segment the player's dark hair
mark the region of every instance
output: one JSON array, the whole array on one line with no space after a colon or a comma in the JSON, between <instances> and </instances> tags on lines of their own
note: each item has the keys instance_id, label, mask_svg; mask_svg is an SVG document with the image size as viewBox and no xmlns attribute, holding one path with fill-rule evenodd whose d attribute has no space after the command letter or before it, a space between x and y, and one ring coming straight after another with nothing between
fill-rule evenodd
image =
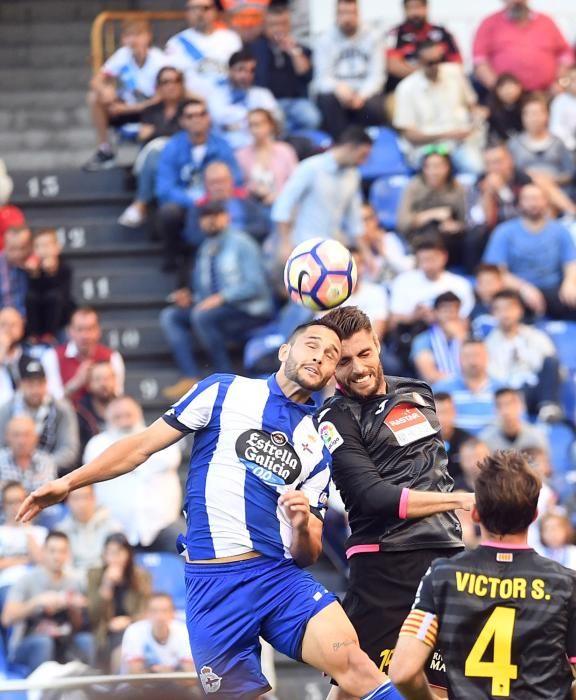
<instances>
[{"instance_id":1,"label":"player's dark hair","mask_svg":"<svg viewBox=\"0 0 576 700\"><path fill-rule=\"evenodd\" d=\"M48 532L48 533L44 541L45 546L50 540L59 540L64 541L69 545L69 538L67 534L59 530L52 530Z\"/></svg>"},{"instance_id":2,"label":"player's dark hair","mask_svg":"<svg viewBox=\"0 0 576 700\"><path fill-rule=\"evenodd\" d=\"M330 311L327 315L322 318L333 326L339 329L340 336L342 340L347 340L360 331L373 331L371 323L369 318L362 310L355 306L341 306Z\"/></svg>"},{"instance_id":3,"label":"player's dark hair","mask_svg":"<svg viewBox=\"0 0 576 700\"><path fill-rule=\"evenodd\" d=\"M436 402L444 402L448 401L452 403L453 403L453 399L451 394L447 392L435 392L434 397Z\"/></svg>"},{"instance_id":4,"label":"player's dark hair","mask_svg":"<svg viewBox=\"0 0 576 700\"><path fill-rule=\"evenodd\" d=\"M351 125L344 129L344 130L338 138L337 145L346 145L359 146L366 145L373 146L373 139L363 126L355 125Z\"/></svg>"},{"instance_id":5,"label":"player's dark hair","mask_svg":"<svg viewBox=\"0 0 576 700\"><path fill-rule=\"evenodd\" d=\"M498 451L483 460L480 464L480 471L475 483L476 505L482 523L489 533L500 535L517 534L526 531L536 516L538 500L542 484L540 478L530 466L525 456L517 451Z\"/></svg>"},{"instance_id":6,"label":"player's dark hair","mask_svg":"<svg viewBox=\"0 0 576 700\"><path fill-rule=\"evenodd\" d=\"M494 397L495 401L501 397L507 395L513 395L522 398L522 393L514 388L508 387L501 387L494 392Z\"/></svg>"},{"instance_id":7,"label":"player's dark hair","mask_svg":"<svg viewBox=\"0 0 576 700\"><path fill-rule=\"evenodd\" d=\"M416 238L413 245L414 251L416 253L427 250L436 250L444 253L448 252L446 246L440 235L430 234L423 235Z\"/></svg>"},{"instance_id":8,"label":"player's dark hair","mask_svg":"<svg viewBox=\"0 0 576 700\"><path fill-rule=\"evenodd\" d=\"M252 62L256 61L254 54L250 48L244 47L238 51L234 52L231 56L228 63L230 69L234 66L239 63L246 62Z\"/></svg>"},{"instance_id":9,"label":"player's dark hair","mask_svg":"<svg viewBox=\"0 0 576 700\"><path fill-rule=\"evenodd\" d=\"M200 106L206 109L206 105L204 101L196 98L188 98L179 103L177 111L177 118L180 119L183 115L185 109L190 106Z\"/></svg>"},{"instance_id":10,"label":"player's dark hair","mask_svg":"<svg viewBox=\"0 0 576 700\"><path fill-rule=\"evenodd\" d=\"M340 340L342 340L341 330L334 324L325 317L317 319L298 325L292 332L289 337L287 342L290 343L298 336L309 328L318 326L327 328L335 333Z\"/></svg>"},{"instance_id":11,"label":"player's dark hair","mask_svg":"<svg viewBox=\"0 0 576 700\"><path fill-rule=\"evenodd\" d=\"M450 291L443 293L436 297L433 303L433 308L436 309L445 304L451 304L456 303L461 307L461 299L457 295Z\"/></svg>"},{"instance_id":12,"label":"player's dark hair","mask_svg":"<svg viewBox=\"0 0 576 700\"><path fill-rule=\"evenodd\" d=\"M524 308L523 300L518 291L511 289L505 289L498 292L493 296L492 300L492 304L498 300L502 299L514 301L518 304L523 308Z\"/></svg>"}]
</instances>

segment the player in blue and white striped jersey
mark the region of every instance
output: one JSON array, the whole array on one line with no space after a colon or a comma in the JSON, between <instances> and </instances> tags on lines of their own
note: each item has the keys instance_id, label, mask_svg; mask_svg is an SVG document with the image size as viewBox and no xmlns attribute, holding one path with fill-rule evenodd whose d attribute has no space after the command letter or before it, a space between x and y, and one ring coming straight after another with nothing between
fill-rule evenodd
<instances>
[{"instance_id":1,"label":"player in blue and white striped jersey","mask_svg":"<svg viewBox=\"0 0 576 700\"><path fill-rule=\"evenodd\" d=\"M321 552L322 516L326 504L330 474L330 457L315 427L310 393L322 389L333 376L341 351L339 332L326 321L317 320L298 328L279 352L282 367L269 380L256 380L230 375L214 375L201 382L144 432L122 439L84 467L33 492L23 504L18 517L26 523L43 508L62 500L74 489L131 471L151 455L191 432L195 434L185 501L188 529L183 542L186 557L187 621L194 661L205 693L214 697L255 700L270 688L260 666L260 636L289 657L304 661L330 674L351 697L373 700L399 697L387 679L359 648L356 633L335 597L301 568L315 561Z\"/></svg>"}]
</instances>

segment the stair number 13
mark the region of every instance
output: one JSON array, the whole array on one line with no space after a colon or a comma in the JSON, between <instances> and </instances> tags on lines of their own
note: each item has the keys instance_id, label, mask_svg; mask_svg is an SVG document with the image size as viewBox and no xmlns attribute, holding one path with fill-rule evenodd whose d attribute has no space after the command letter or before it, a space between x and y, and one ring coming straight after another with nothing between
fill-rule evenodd
<instances>
[{"instance_id":1,"label":"stair number 13","mask_svg":"<svg viewBox=\"0 0 576 700\"><path fill-rule=\"evenodd\" d=\"M465 662L465 673L466 677L487 678L492 678L492 686L491 693L493 697L509 697L511 681L518 678L518 666L511 663L512 647L516 610L503 607L496 607L480 632ZM483 659L490 645L493 645L492 660L487 661Z\"/></svg>"}]
</instances>

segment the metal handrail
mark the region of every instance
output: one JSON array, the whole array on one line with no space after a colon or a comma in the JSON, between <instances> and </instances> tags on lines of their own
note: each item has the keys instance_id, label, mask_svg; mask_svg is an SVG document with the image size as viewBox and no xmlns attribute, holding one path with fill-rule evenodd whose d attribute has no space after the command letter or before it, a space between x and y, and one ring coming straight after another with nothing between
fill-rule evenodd
<instances>
[{"instance_id":1,"label":"metal handrail","mask_svg":"<svg viewBox=\"0 0 576 700\"><path fill-rule=\"evenodd\" d=\"M97 73L103 64L106 58L112 54L116 48L113 22L135 19L154 21L183 21L186 15L185 11L106 11L98 14L92 23L91 32L91 60L93 73Z\"/></svg>"}]
</instances>

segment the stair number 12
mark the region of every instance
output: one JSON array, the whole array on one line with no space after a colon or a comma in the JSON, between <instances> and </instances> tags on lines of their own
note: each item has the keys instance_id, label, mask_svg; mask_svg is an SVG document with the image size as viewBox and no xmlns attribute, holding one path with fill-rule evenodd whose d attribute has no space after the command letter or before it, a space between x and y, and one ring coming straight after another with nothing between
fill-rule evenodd
<instances>
[{"instance_id":1,"label":"stair number 12","mask_svg":"<svg viewBox=\"0 0 576 700\"><path fill-rule=\"evenodd\" d=\"M496 607L480 632L465 662L465 673L466 677L487 678L492 678L492 686L491 693L493 697L509 697L511 681L518 678L518 666L511 663L513 638L516 610L503 607ZM493 656L491 661L482 660L491 644L493 645Z\"/></svg>"}]
</instances>

